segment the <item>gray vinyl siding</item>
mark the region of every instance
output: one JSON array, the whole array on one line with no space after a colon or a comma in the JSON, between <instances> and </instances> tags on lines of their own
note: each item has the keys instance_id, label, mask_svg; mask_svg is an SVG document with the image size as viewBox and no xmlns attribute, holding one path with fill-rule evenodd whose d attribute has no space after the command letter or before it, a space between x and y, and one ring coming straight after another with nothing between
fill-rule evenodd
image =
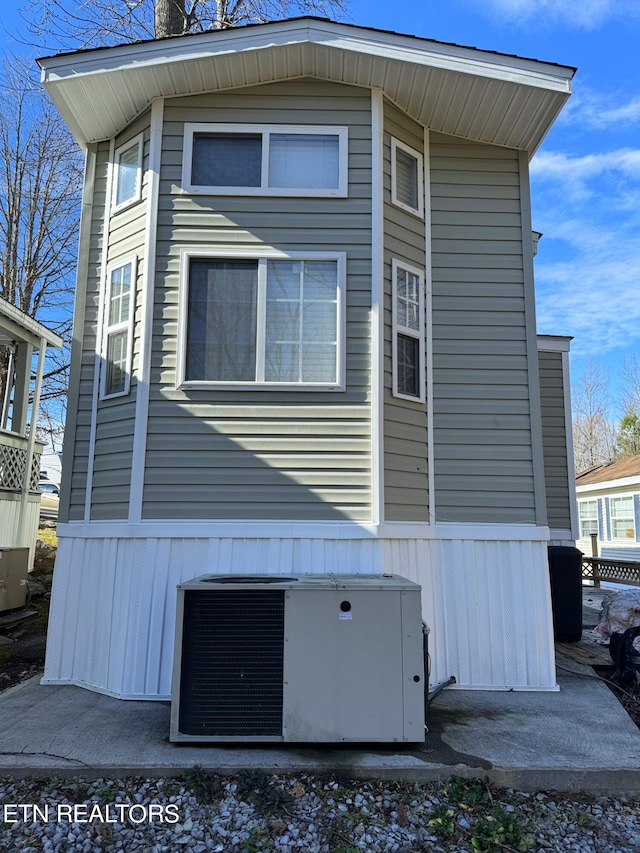
<instances>
[{"instance_id":1,"label":"gray vinyl siding","mask_svg":"<svg viewBox=\"0 0 640 853\"><path fill-rule=\"evenodd\" d=\"M531 342L525 307L529 305L523 255L519 160L518 152L433 133L430 138L432 233L433 326L433 391L435 507L437 520L447 522L536 523L536 509L529 382Z\"/></svg>"},{"instance_id":2,"label":"gray vinyl siding","mask_svg":"<svg viewBox=\"0 0 640 853\"><path fill-rule=\"evenodd\" d=\"M569 475L567 460L567 444L563 365L562 353L538 351L541 394L543 450L548 521L550 529L571 530Z\"/></svg>"},{"instance_id":3,"label":"gray vinyl siding","mask_svg":"<svg viewBox=\"0 0 640 853\"><path fill-rule=\"evenodd\" d=\"M371 165L370 92L330 83L298 81L220 94L176 98L165 102L160 188L149 411L143 506L144 519L367 519L371 518L370 451ZM271 247L286 251L346 251L347 291L346 392L175 389L178 322L180 251L183 247L208 247L213 258L218 246ZM212 122L349 126L349 196L345 199L194 196L180 192L184 122Z\"/></svg>"},{"instance_id":4,"label":"gray vinyl siding","mask_svg":"<svg viewBox=\"0 0 640 853\"><path fill-rule=\"evenodd\" d=\"M74 331L70 400L72 395L76 398L73 455L68 446L71 436L65 435L65 459L73 460L71 469L67 461L64 472L63 505L60 520L83 520L84 514L90 441L95 357L97 341L96 334L98 321L100 290L100 272L103 236L103 223L105 211L109 142L102 142L95 147L95 171L91 198L86 199L83 215L83 226L81 251L85 256L78 270L78 295L76 301L76 313L80 302L84 300L84 315ZM64 508L68 496L68 517ZM84 230L85 220L88 227Z\"/></svg>"},{"instance_id":5,"label":"gray vinyl siding","mask_svg":"<svg viewBox=\"0 0 640 853\"><path fill-rule=\"evenodd\" d=\"M130 390L127 395L99 401L97 411L91 516L92 520L124 519L128 517L137 385L136 379L139 357L141 289L143 280L146 215L146 200L148 181L149 115L148 111L115 140L115 149L138 134L143 132L143 149L142 196L141 200L113 214L110 219L107 265L124 261L133 256L137 258L136 296L134 305L133 360Z\"/></svg>"},{"instance_id":6,"label":"gray vinyl siding","mask_svg":"<svg viewBox=\"0 0 640 853\"><path fill-rule=\"evenodd\" d=\"M392 259L402 261L425 273L425 220L391 204L391 137L397 139L422 154L424 146L424 129L391 104L384 102L384 190L383 194L384 204L384 518L391 521L428 521L427 430L426 404L392 396Z\"/></svg>"}]
</instances>

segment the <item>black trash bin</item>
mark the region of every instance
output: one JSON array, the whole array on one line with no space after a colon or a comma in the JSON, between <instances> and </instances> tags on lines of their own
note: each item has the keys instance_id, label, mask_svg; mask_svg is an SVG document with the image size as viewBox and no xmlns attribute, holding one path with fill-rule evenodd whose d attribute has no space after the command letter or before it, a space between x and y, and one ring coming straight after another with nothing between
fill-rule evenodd
<instances>
[{"instance_id":1,"label":"black trash bin","mask_svg":"<svg viewBox=\"0 0 640 853\"><path fill-rule=\"evenodd\" d=\"M554 638L559 641L566 642L576 642L582 638L582 552L575 547L563 546L548 546L548 552L554 632Z\"/></svg>"}]
</instances>

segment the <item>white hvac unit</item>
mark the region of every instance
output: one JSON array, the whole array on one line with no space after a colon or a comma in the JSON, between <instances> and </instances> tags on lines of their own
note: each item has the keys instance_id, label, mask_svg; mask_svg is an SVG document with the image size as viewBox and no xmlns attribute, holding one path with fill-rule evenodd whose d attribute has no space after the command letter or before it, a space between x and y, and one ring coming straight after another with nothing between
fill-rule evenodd
<instances>
[{"instance_id":1,"label":"white hvac unit","mask_svg":"<svg viewBox=\"0 0 640 853\"><path fill-rule=\"evenodd\" d=\"M420 586L397 575L322 575L271 576L207 575L178 586L176 639L173 678L170 740L176 742L257 741L310 742L423 742L425 729L425 683Z\"/></svg>"}]
</instances>

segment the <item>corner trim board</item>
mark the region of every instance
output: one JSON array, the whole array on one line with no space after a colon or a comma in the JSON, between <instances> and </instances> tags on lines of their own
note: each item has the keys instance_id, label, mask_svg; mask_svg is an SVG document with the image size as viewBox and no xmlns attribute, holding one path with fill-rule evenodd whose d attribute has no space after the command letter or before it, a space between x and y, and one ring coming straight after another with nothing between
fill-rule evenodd
<instances>
[{"instance_id":1,"label":"corner trim board","mask_svg":"<svg viewBox=\"0 0 640 853\"><path fill-rule=\"evenodd\" d=\"M152 103L151 111L147 201L144 246L144 268L141 311L142 319L137 385L128 519L131 524L141 520L142 512L149 404L153 311L156 258L156 241L163 126L164 100L159 98Z\"/></svg>"}]
</instances>

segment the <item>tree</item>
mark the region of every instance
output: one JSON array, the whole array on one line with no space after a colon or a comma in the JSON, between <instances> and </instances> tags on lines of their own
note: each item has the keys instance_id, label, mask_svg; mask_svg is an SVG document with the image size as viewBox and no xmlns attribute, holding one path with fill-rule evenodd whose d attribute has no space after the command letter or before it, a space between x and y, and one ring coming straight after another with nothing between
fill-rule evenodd
<instances>
[{"instance_id":1,"label":"tree","mask_svg":"<svg viewBox=\"0 0 640 853\"><path fill-rule=\"evenodd\" d=\"M73 307L73 275L76 263L77 229L82 171L82 158L59 115L42 90L30 77L28 69L14 56L5 62L0 99L0 284L0 295L25 313L42 322L69 342ZM68 354L51 350L46 365L42 401L63 400L66 393ZM6 383L6 350L0 360L5 366L0 372L0 387Z\"/></svg>"},{"instance_id":2,"label":"tree","mask_svg":"<svg viewBox=\"0 0 640 853\"><path fill-rule=\"evenodd\" d=\"M608 374L591 359L584 371L574 391L572 404L573 412L573 440L576 472L580 472L614 459L616 432L615 424L608 419L610 384Z\"/></svg>"},{"instance_id":3,"label":"tree","mask_svg":"<svg viewBox=\"0 0 640 853\"><path fill-rule=\"evenodd\" d=\"M622 407L625 412L631 411L636 412L640 412L640 362L637 357L632 355L623 360L621 373L622 377Z\"/></svg>"},{"instance_id":4,"label":"tree","mask_svg":"<svg viewBox=\"0 0 640 853\"><path fill-rule=\"evenodd\" d=\"M633 409L629 409L625 414L621 420L616 441L615 454L615 459L620 459L626 457L640 454L640 417Z\"/></svg>"},{"instance_id":5,"label":"tree","mask_svg":"<svg viewBox=\"0 0 640 853\"><path fill-rule=\"evenodd\" d=\"M88 3L83 0L31 0L24 9L27 30L41 44L47 44L44 50L87 48L225 28L306 14L334 17L343 17L347 0L218 0L109 0Z\"/></svg>"}]
</instances>

